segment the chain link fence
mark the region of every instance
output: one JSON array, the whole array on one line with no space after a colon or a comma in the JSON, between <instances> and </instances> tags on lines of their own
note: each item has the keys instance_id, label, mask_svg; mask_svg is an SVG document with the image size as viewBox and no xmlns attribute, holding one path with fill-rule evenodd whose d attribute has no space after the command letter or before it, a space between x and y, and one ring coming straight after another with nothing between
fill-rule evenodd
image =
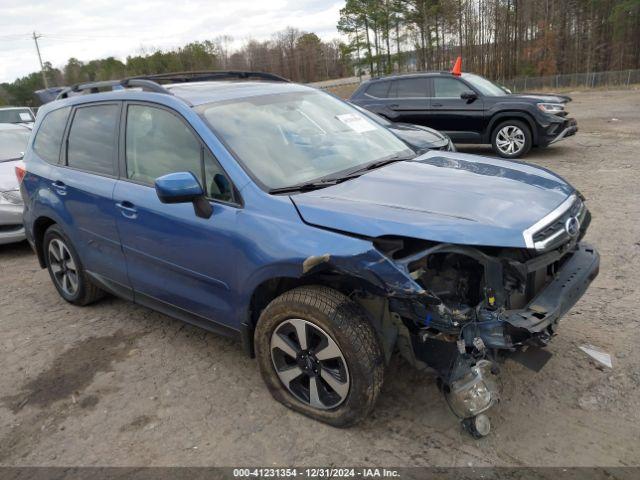
<instances>
[{"instance_id":1,"label":"chain link fence","mask_svg":"<svg viewBox=\"0 0 640 480\"><path fill-rule=\"evenodd\" d=\"M621 71L612 71L568 74L534 77L520 77L502 82L503 85L515 92L523 92L537 90L551 90L580 88L631 87L629 86L640 83L640 70L625 70Z\"/></svg>"},{"instance_id":2,"label":"chain link fence","mask_svg":"<svg viewBox=\"0 0 640 480\"><path fill-rule=\"evenodd\" d=\"M562 90L578 88L590 88L629 87L635 84L640 84L640 70L624 70L620 71L595 72L532 77L519 77L509 80L498 80L497 82L515 92ZM357 76L312 83L315 87L332 91L347 97L361 82L369 79L368 74L361 77Z\"/></svg>"}]
</instances>

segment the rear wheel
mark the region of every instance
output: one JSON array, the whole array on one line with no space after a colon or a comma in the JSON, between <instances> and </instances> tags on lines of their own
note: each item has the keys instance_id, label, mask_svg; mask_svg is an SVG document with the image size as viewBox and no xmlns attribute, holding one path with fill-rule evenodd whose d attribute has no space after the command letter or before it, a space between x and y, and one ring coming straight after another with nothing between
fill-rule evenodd
<instances>
[{"instance_id":1,"label":"rear wheel","mask_svg":"<svg viewBox=\"0 0 640 480\"><path fill-rule=\"evenodd\" d=\"M492 135L492 146L495 153L504 158L518 158L528 153L532 146L532 137L530 128L524 122L517 120L506 120L494 128Z\"/></svg>"},{"instance_id":2,"label":"rear wheel","mask_svg":"<svg viewBox=\"0 0 640 480\"><path fill-rule=\"evenodd\" d=\"M292 409L320 421L339 427L349 426L363 419L372 409L379 394L383 379L384 359L374 330L360 306L341 293L327 287L305 286L289 291L272 301L261 314L255 333L255 349L261 373L266 384L275 399Z\"/></svg>"},{"instance_id":3,"label":"rear wheel","mask_svg":"<svg viewBox=\"0 0 640 480\"><path fill-rule=\"evenodd\" d=\"M103 296L103 292L91 283L73 246L60 227L52 224L45 233L43 242L46 265L53 283L61 297L72 304L81 305L86 305L95 301Z\"/></svg>"}]
</instances>

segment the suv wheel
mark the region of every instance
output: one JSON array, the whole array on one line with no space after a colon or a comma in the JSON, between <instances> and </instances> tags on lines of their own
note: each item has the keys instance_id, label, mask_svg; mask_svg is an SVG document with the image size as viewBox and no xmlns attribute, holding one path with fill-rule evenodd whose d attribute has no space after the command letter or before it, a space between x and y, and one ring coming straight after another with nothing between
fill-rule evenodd
<instances>
[{"instance_id":1,"label":"suv wheel","mask_svg":"<svg viewBox=\"0 0 640 480\"><path fill-rule=\"evenodd\" d=\"M509 120L499 124L493 131L492 138L492 146L495 153L504 158L517 158L523 156L531 149L532 143L532 137L530 129L525 123L517 120Z\"/></svg>"},{"instance_id":2,"label":"suv wheel","mask_svg":"<svg viewBox=\"0 0 640 480\"><path fill-rule=\"evenodd\" d=\"M383 382L384 358L375 332L362 308L343 294L330 288L317 286L305 286L286 292L271 302L261 315L255 333L255 349L262 377L274 398L288 407L317 420L339 427L349 426L363 419L372 409L379 394Z\"/></svg>"},{"instance_id":3,"label":"suv wheel","mask_svg":"<svg viewBox=\"0 0 640 480\"><path fill-rule=\"evenodd\" d=\"M46 265L52 280L60 296L70 303L78 305L86 305L95 301L103 296L103 292L91 283L72 244L60 228L56 225L52 225L45 233L43 241Z\"/></svg>"}]
</instances>

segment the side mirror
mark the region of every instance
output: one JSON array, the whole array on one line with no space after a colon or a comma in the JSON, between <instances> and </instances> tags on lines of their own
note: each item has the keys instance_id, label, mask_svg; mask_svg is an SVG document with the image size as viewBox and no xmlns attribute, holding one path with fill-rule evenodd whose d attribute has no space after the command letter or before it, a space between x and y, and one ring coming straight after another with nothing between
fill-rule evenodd
<instances>
[{"instance_id":1,"label":"side mirror","mask_svg":"<svg viewBox=\"0 0 640 480\"><path fill-rule=\"evenodd\" d=\"M469 91L465 91L461 93L460 98L461 98L470 102L476 100L478 97L478 95L474 92L470 90Z\"/></svg>"},{"instance_id":2,"label":"side mirror","mask_svg":"<svg viewBox=\"0 0 640 480\"><path fill-rule=\"evenodd\" d=\"M193 203L196 215L202 218L210 218L213 212L213 208L207 200L203 189L196 177L190 172L179 172L165 175L155 180L155 187L158 197L162 203L172 204L179 203Z\"/></svg>"}]
</instances>

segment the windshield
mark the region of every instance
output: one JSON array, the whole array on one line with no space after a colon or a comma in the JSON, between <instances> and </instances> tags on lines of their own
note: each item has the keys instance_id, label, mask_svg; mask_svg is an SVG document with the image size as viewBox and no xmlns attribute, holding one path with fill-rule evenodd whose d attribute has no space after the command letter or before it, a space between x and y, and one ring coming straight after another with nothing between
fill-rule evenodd
<instances>
[{"instance_id":1,"label":"windshield","mask_svg":"<svg viewBox=\"0 0 640 480\"><path fill-rule=\"evenodd\" d=\"M472 74L464 74L463 76L464 80L468 82L485 96L503 96L509 93L504 89L504 88L498 85L483 77Z\"/></svg>"},{"instance_id":2,"label":"windshield","mask_svg":"<svg viewBox=\"0 0 640 480\"><path fill-rule=\"evenodd\" d=\"M240 161L261 184L270 190L309 182L385 158L400 155L409 155L413 153L405 144L384 128L369 119L347 104L325 93L313 91L303 91L241 98L223 102L204 105L198 109L214 131L231 149Z\"/></svg>"},{"instance_id":3,"label":"windshield","mask_svg":"<svg viewBox=\"0 0 640 480\"><path fill-rule=\"evenodd\" d=\"M34 122L34 118L30 110L26 108L23 109L19 108L11 109L0 109L0 123L25 123Z\"/></svg>"},{"instance_id":4,"label":"windshield","mask_svg":"<svg viewBox=\"0 0 640 480\"><path fill-rule=\"evenodd\" d=\"M0 162L5 161L18 159L22 157L26 149L30 134L31 132L24 128L13 130L0 130Z\"/></svg>"}]
</instances>

